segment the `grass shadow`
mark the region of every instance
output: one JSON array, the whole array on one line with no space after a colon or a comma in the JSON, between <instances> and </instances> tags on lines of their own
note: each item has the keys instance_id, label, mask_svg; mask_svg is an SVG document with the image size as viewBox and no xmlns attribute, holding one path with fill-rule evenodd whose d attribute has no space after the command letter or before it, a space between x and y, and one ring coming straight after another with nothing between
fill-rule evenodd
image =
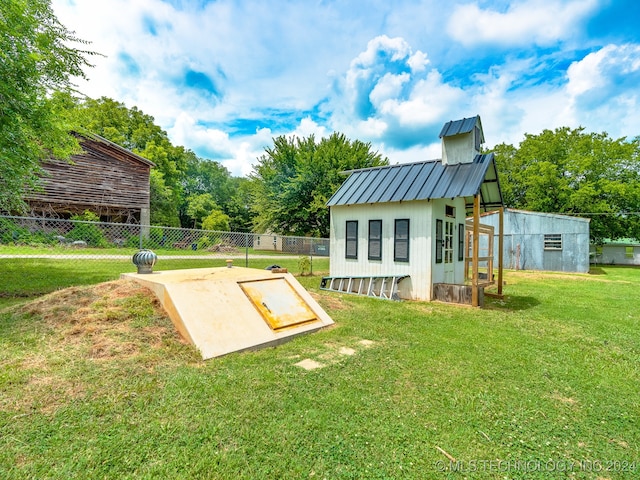
<instances>
[{"instance_id":1,"label":"grass shadow","mask_svg":"<svg viewBox=\"0 0 640 480\"><path fill-rule=\"evenodd\" d=\"M605 275L608 273L601 267L597 267L591 266L588 273L591 275Z\"/></svg>"},{"instance_id":2,"label":"grass shadow","mask_svg":"<svg viewBox=\"0 0 640 480\"><path fill-rule=\"evenodd\" d=\"M530 309L540 305L541 302L535 297L529 296L507 295L503 299L493 298L485 298L485 304L484 308L488 309L508 311L521 311Z\"/></svg>"}]
</instances>

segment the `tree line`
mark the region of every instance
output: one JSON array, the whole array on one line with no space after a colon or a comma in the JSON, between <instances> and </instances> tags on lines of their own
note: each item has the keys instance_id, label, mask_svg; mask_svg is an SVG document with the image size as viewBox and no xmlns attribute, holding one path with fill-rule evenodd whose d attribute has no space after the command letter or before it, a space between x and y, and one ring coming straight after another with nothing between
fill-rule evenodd
<instances>
[{"instance_id":1,"label":"tree line","mask_svg":"<svg viewBox=\"0 0 640 480\"><path fill-rule=\"evenodd\" d=\"M323 139L278 136L257 160L249 177L234 177L218 162L199 157L186 147L174 145L153 118L135 107L129 108L119 101L108 98L91 99L79 94L70 79L84 76L84 69L90 67L89 59L97 53L85 49L87 44L62 26L51 11L50 0L0 2L0 211L16 213L24 209L23 194L35 186L42 161L52 156L64 159L79 151L79 146L69 132L73 130L97 134L155 163L150 179L152 224L245 232L252 231L305 236L329 237L329 213L325 203L345 179L344 171L388 164L389 160L371 149L371 144L349 139L337 131ZM640 137L612 139L605 133L590 133L581 128L562 127L535 135L528 133L519 145L499 144L494 149L505 206L527 210L585 216L591 219L590 228L592 241L630 237L640 240Z\"/></svg>"}]
</instances>

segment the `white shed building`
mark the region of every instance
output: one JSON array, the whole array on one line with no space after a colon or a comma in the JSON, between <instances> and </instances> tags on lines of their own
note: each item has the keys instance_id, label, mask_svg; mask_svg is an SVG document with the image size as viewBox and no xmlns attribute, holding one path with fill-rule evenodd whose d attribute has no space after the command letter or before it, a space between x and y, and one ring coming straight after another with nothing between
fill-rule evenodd
<instances>
[{"instance_id":1,"label":"white shed building","mask_svg":"<svg viewBox=\"0 0 640 480\"><path fill-rule=\"evenodd\" d=\"M611 265L627 265L640 266L640 244L637 240L631 239L621 239L616 241L606 241L604 244L590 247L590 253L591 261L596 264Z\"/></svg>"},{"instance_id":2,"label":"white shed building","mask_svg":"<svg viewBox=\"0 0 640 480\"><path fill-rule=\"evenodd\" d=\"M541 270L585 273L589 272L589 225L590 219L565 215L510 209L504 209L503 268L519 270ZM490 213L482 216L482 223L493 226L497 228L499 219L495 213Z\"/></svg>"},{"instance_id":3,"label":"white shed building","mask_svg":"<svg viewBox=\"0 0 640 480\"><path fill-rule=\"evenodd\" d=\"M465 220L476 204L478 210L487 211L502 207L502 197L493 154L480 154L480 147L484 140L480 116L445 123L440 135L443 151L442 160L437 160L370 168L351 171L349 177L327 203L330 208L330 277L323 279L323 286L338 278L353 283L362 278L385 279L398 288L391 293L398 298L429 301L433 299L433 284L465 284ZM347 289L352 293L360 293L368 287L360 285Z\"/></svg>"}]
</instances>

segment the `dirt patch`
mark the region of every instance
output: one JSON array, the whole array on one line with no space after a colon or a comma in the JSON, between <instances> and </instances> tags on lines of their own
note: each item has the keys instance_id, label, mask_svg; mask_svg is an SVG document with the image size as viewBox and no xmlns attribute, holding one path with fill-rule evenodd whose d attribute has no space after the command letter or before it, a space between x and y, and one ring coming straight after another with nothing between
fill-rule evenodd
<instances>
[{"instance_id":1,"label":"dirt patch","mask_svg":"<svg viewBox=\"0 0 640 480\"><path fill-rule=\"evenodd\" d=\"M27 304L10 308L13 317L31 331L35 328L41 334L36 342L18 358L13 358L20 375L16 376L15 391L0 400L0 407L17 412L39 412L50 414L69 401L84 397L103 394L100 379L106 376L126 376L126 368L153 370L158 365L172 361L200 363L197 351L185 350L186 341L182 340L154 294L144 286L130 280L118 280L93 286L74 287L54 292Z\"/></svg>"},{"instance_id":2,"label":"dirt patch","mask_svg":"<svg viewBox=\"0 0 640 480\"><path fill-rule=\"evenodd\" d=\"M325 365L311 359L305 359L295 364L295 366L297 366L306 370L312 370L324 367Z\"/></svg>"},{"instance_id":3,"label":"dirt patch","mask_svg":"<svg viewBox=\"0 0 640 480\"><path fill-rule=\"evenodd\" d=\"M302 368L306 370L312 370L335 364L348 357L351 357L357 354L359 350L370 348L375 346L376 342L365 339L352 342L352 346L340 345L332 343L325 344L323 350L314 352L311 356L315 356L317 360L310 358L306 358L294 364L294 365ZM299 355L292 358L298 359Z\"/></svg>"},{"instance_id":4,"label":"dirt patch","mask_svg":"<svg viewBox=\"0 0 640 480\"><path fill-rule=\"evenodd\" d=\"M574 406L578 404L578 401L573 398L569 397L567 397L557 392L556 392L551 395L551 398L564 404L568 406Z\"/></svg>"},{"instance_id":5,"label":"dirt patch","mask_svg":"<svg viewBox=\"0 0 640 480\"><path fill-rule=\"evenodd\" d=\"M322 307L328 310L344 310L350 308L347 304L346 306L344 302L341 298L335 296L318 294L314 292L309 292L313 299L317 301Z\"/></svg>"},{"instance_id":6,"label":"dirt patch","mask_svg":"<svg viewBox=\"0 0 640 480\"><path fill-rule=\"evenodd\" d=\"M128 280L118 280L88 287L72 287L48 295L17 309L16 313L41 318L55 333L49 345L54 349L63 349L73 346L77 348L83 346L84 356L95 359L122 358L136 355L144 348L154 348L162 346L164 338L178 338L177 333L157 299L149 289L135 282Z\"/></svg>"}]
</instances>

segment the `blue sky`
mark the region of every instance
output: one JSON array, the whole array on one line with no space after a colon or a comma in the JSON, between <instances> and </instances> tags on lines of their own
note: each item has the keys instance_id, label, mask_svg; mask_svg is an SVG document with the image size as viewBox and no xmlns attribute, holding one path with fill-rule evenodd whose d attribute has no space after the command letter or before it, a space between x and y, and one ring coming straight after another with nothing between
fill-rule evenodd
<instances>
[{"instance_id":1,"label":"blue sky","mask_svg":"<svg viewBox=\"0 0 640 480\"><path fill-rule=\"evenodd\" d=\"M91 98L106 96L142 110L167 132L172 142L225 165L234 176L246 175L276 135L325 136L337 131L366 142L395 163L440 158L439 130L446 121L480 114L488 147L502 143L518 145L526 133L535 134L562 126L583 127L590 132L606 132L614 138L640 136L640 3L636 0L523 0L519 1L359 0L52 0L57 19L105 56L92 58L95 67L86 71L90 80L78 82L79 89Z\"/></svg>"}]
</instances>

